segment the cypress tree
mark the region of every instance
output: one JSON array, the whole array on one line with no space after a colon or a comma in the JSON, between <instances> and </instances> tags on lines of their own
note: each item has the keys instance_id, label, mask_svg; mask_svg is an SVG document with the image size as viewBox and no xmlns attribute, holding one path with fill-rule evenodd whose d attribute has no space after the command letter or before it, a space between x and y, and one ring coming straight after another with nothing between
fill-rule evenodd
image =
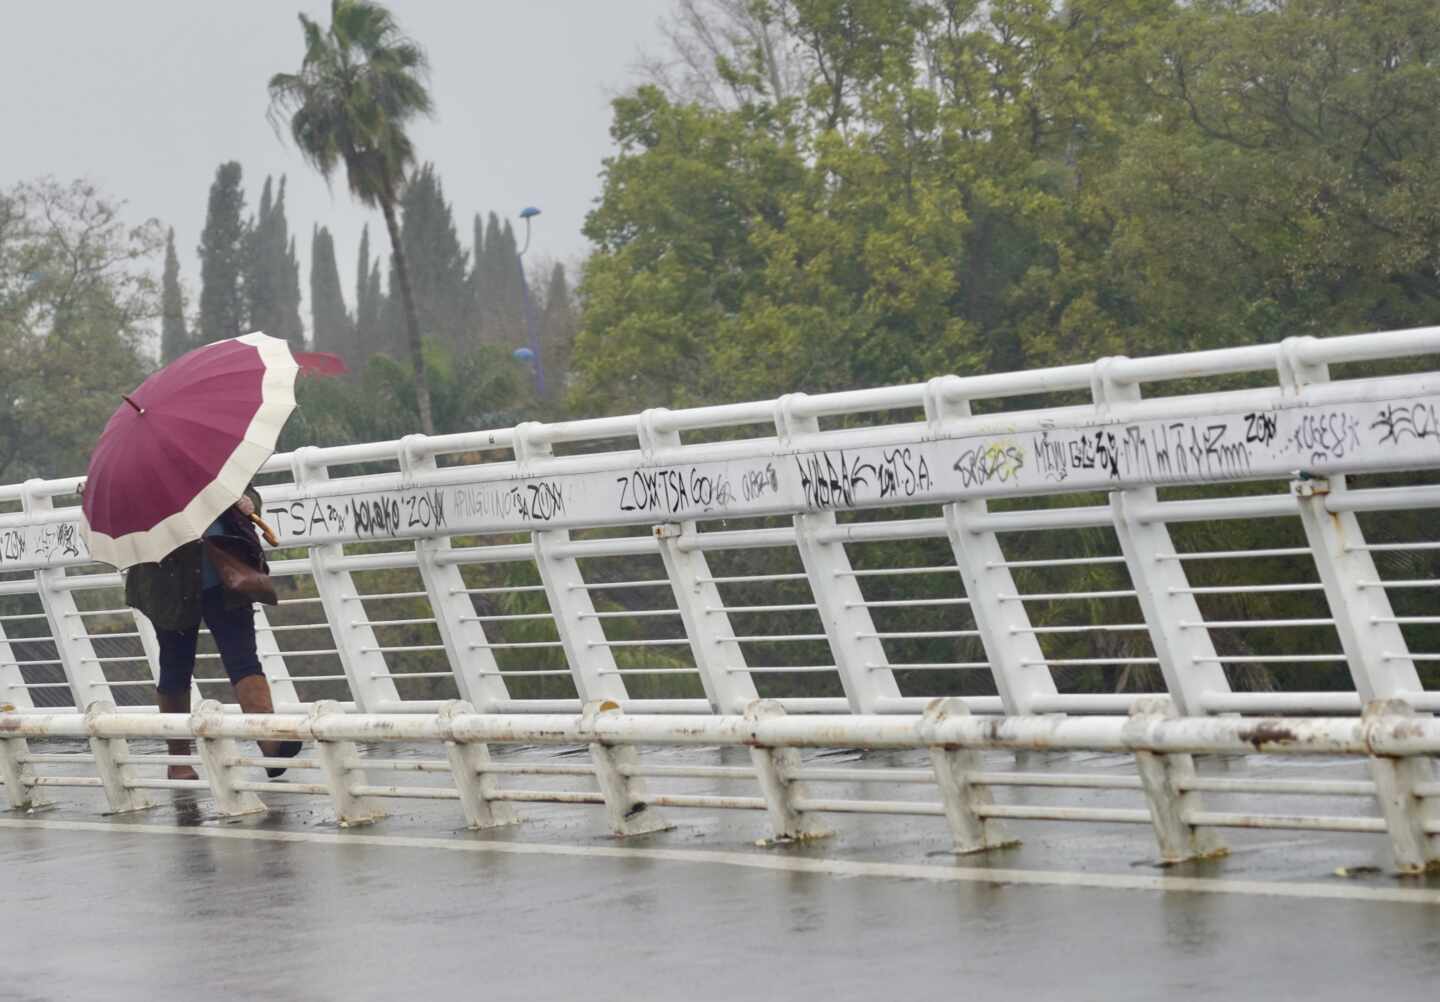
<instances>
[{"instance_id":1,"label":"cypress tree","mask_svg":"<svg viewBox=\"0 0 1440 1002\"><path fill-rule=\"evenodd\" d=\"M328 229L317 225L312 231L310 283L313 340L316 349L340 355L352 371L357 371L363 359L357 352L351 319L346 309L335 255L333 238Z\"/></svg>"},{"instance_id":2,"label":"cypress tree","mask_svg":"<svg viewBox=\"0 0 1440 1002\"><path fill-rule=\"evenodd\" d=\"M162 320L161 361L166 364L185 353L191 346L184 315L184 301L179 279L179 266L174 244L174 227L168 229L162 284Z\"/></svg>"},{"instance_id":3,"label":"cypress tree","mask_svg":"<svg viewBox=\"0 0 1440 1002\"><path fill-rule=\"evenodd\" d=\"M356 284L355 347L358 358L363 363L370 356L382 350L381 333L382 297L379 290L379 261L371 261L368 228L367 224L362 231L357 263Z\"/></svg>"},{"instance_id":4,"label":"cypress tree","mask_svg":"<svg viewBox=\"0 0 1440 1002\"><path fill-rule=\"evenodd\" d=\"M467 328L477 340L485 341L485 313L484 306L487 295L482 283L484 259L484 224L478 211L473 217L472 230L471 270L467 280Z\"/></svg>"},{"instance_id":5,"label":"cypress tree","mask_svg":"<svg viewBox=\"0 0 1440 1002\"><path fill-rule=\"evenodd\" d=\"M563 388L575 337L578 330L578 315L571 295L565 268L557 262L553 267L544 293L540 339L547 384L547 393L558 395Z\"/></svg>"},{"instance_id":6,"label":"cypress tree","mask_svg":"<svg viewBox=\"0 0 1440 1002\"><path fill-rule=\"evenodd\" d=\"M284 204L286 182L282 175L277 196L272 197L272 179L267 175L262 191L257 215L252 223L246 245L244 286L249 327L286 340L295 348L304 347L304 328L299 314L300 300L298 265L293 239L289 236Z\"/></svg>"},{"instance_id":7,"label":"cypress tree","mask_svg":"<svg viewBox=\"0 0 1440 1002\"><path fill-rule=\"evenodd\" d=\"M511 338L522 344L527 340L526 321L524 311L525 281L518 252L518 242L511 222L507 219L503 223L499 249L495 256L502 330Z\"/></svg>"},{"instance_id":8,"label":"cypress tree","mask_svg":"<svg viewBox=\"0 0 1440 1002\"><path fill-rule=\"evenodd\" d=\"M432 164L427 163L410 181L400 199L402 213L401 242L410 270L411 283L422 336L440 338L458 349L465 346L468 291L466 287L467 255L460 244L450 205L444 200L443 187ZM402 319L397 311L389 320L397 330ZM392 258L391 288L397 287Z\"/></svg>"},{"instance_id":9,"label":"cypress tree","mask_svg":"<svg viewBox=\"0 0 1440 1002\"><path fill-rule=\"evenodd\" d=\"M502 224L496 213L490 212L486 223L482 247L475 266L474 286L480 315L480 324L486 343L516 346L525 343L526 337L523 308L522 281L515 234L509 220Z\"/></svg>"},{"instance_id":10,"label":"cypress tree","mask_svg":"<svg viewBox=\"0 0 1440 1002\"><path fill-rule=\"evenodd\" d=\"M201 285L198 338L200 343L207 343L244 334L245 310L242 283L242 275L247 245L241 165L231 160L220 165L210 189L206 220L198 250L201 261Z\"/></svg>"},{"instance_id":11,"label":"cypress tree","mask_svg":"<svg viewBox=\"0 0 1440 1002\"><path fill-rule=\"evenodd\" d=\"M393 345L403 344L403 333L398 325L400 321L396 320L387 330L385 318L389 311L389 304L392 298L382 293L380 260L378 256L372 263L367 285L367 294L370 304L374 349L378 351L394 351Z\"/></svg>"},{"instance_id":12,"label":"cypress tree","mask_svg":"<svg viewBox=\"0 0 1440 1002\"><path fill-rule=\"evenodd\" d=\"M488 214L484 235L483 259L477 259L475 264L477 293L480 299L479 306L482 318L482 327L487 342L498 345L503 340L501 320L503 312L500 306L500 295L503 288L503 279L497 268L496 255L501 252L500 226L498 217L493 211Z\"/></svg>"}]
</instances>

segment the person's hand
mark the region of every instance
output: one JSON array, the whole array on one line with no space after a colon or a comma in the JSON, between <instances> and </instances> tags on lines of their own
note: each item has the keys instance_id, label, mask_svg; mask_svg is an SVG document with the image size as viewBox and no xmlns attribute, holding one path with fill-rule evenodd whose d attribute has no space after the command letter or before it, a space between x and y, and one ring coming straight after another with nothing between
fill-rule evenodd
<instances>
[{"instance_id":1,"label":"person's hand","mask_svg":"<svg viewBox=\"0 0 1440 1002\"><path fill-rule=\"evenodd\" d=\"M255 508L251 499L247 496L242 496L235 504L236 509L244 516L248 517L254 514Z\"/></svg>"}]
</instances>

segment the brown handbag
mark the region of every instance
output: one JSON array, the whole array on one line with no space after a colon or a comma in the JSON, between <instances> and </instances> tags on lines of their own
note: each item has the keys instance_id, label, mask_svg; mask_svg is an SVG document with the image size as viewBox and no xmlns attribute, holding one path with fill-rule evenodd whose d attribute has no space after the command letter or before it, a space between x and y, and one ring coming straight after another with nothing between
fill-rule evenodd
<instances>
[{"instance_id":1,"label":"brown handbag","mask_svg":"<svg viewBox=\"0 0 1440 1002\"><path fill-rule=\"evenodd\" d=\"M256 602L269 605L278 605L278 598L272 580L268 574L252 565L227 547L207 538L204 542L205 553L215 569L221 584L225 589Z\"/></svg>"}]
</instances>

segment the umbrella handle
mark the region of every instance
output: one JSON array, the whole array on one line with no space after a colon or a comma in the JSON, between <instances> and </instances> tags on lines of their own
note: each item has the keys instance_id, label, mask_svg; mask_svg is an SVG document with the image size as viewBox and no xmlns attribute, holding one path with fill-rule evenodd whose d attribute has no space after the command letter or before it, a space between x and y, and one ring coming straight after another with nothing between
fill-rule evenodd
<instances>
[{"instance_id":1,"label":"umbrella handle","mask_svg":"<svg viewBox=\"0 0 1440 1002\"><path fill-rule=\"evenodd\" d=\"M271 528L261 519L259 515L252 512L248 517L251 522L259 528L263 535L266 542L272 547L278 547L279 543L279 539Z\"/></svg>"}]
</instances>

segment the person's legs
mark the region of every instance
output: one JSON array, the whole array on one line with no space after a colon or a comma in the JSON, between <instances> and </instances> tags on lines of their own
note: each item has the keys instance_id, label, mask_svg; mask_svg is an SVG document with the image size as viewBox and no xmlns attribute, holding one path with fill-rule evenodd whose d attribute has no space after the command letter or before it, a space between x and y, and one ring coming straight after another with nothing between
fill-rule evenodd
<instances>
[{"instance_id":1,"label":"person's legs","mask_svg":"<svg viewBox=\"0 0 1440 1002\"><path fill-rule=\"evenodd\" d=\"M157 702L161 713L189 713L191 708L191 686L198 634L198 627L180 631L156 630L160 653L160 677L157 686ZM198 775L191 765L172 765L167 768L167 778L191 780L198 779ZM184 739L167 741L167 752L172 755L190 755L193 751L192 742Z\"/></svg>"},{"instance_id":2,"label":"person's legs","mask_svg":"<svg viewBox=\"0 0 1440 1002\"><path fill-rule=\"evenodd\" d=\"M221 588L210 588L203 593L204 619L216 642L224 666L243 712L259 714L273 713L273 703L269 685L263 673L257 653L253 609L248 605L237 608L226 608ZM300 742L259 741L260 752L266 757L292 757L300 751ZM272 778L283 773L284 769L266 769Z\"/></svg>"}]
</instances>

